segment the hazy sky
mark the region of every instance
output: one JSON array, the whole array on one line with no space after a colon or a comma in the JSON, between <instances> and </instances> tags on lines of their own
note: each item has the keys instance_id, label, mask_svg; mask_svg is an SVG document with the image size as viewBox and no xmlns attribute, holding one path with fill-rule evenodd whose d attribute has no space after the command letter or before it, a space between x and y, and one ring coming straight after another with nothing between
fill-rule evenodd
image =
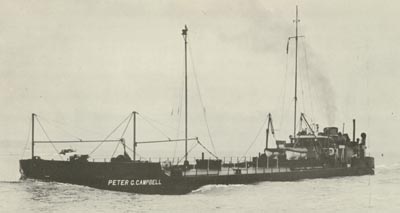
<instances>
[{"instance_id":1,"label":"hazy sky","mask_svg":"<svg viewBox=\"0 0 400 213\"><path fill-rule=\"evenodd\" d=\"M287 140L292 131L293 105L294 42L290 43L288 56L286 52L287 37L294 35L295 5L299 4L300 34L306 37L299 40L299 111L305 112L307 117L321 126L346 124L345 130L351 133L351 119L357 118L357 135L365 130L372 151L383 152L400 147L396 140L400 122L399 72L400 62L400 31L398 20L400 5L397 1L349 1L345 0L333 1L310 0L306 1L182 1L98 1L69 1L53 0L31 1L14 0L0 2L0 140L14 140L23 147L28 136L30 113L34 112L46 119L61 122L67 131L86 139L102 139L126 116L134 110L163 124L154 124L171 138L182 137L182 131L178 135L179 117L184 69L183 40L180 34L185 23L189 28L189 136L198 136L211 149L194 78L195 71L217 153L244 152L254 139L268 113L272 113L278 138ZM138 118L138 140L165 139L163 135ZM72 137L43 122L53 139ZM263 132L250 152L255 153L263 149L265 136ZM178 144L178 152L183 152L183 144ZM146 152L156 148L139 148ZM39 128L37 138L43 138ZM166 152L171 152L171 148L165 148Z\"/></svg>"}]
</instances>

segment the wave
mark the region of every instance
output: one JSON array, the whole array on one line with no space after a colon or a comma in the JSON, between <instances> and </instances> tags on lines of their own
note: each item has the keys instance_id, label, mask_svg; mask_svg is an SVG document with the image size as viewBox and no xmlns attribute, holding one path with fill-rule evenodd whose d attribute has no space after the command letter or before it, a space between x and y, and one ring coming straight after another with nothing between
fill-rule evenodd
<instances>
[{"instance_id":1,"label":"wave","mask_svg":"<svg viewBox=\"0 0 400 213\"><path fill-rule=\"evenodd\" d=\"M375 168L378 169L400 169L400 162L396 162L396 163L387 164L383 164L375 165Z\"/></svg>"},{"instance_id":2,"label":"wave","mask_svg":"<svg viewBox=\"0 0 400 213\"><path fill-rule=\"evenodd\" d=\"M0 183L14 184L18 184L22 183L22 181L16 180L12 181L8 180L0 180Z\"/></svg>"},{"instance_id":3,"label":"wave","mask_svg":"<svg viewBox=\"0 0 400 213\"><path fill-rule=\"evenodd\" d=\"M222 189L230 189L236 187L242 187L246 185L242 184L235 184L227 185L223 184L219 184L217 185L207 185L203 186L198 189L192 191L192 193L203 193L217 190Z\"/></svg>"}]
</instances>

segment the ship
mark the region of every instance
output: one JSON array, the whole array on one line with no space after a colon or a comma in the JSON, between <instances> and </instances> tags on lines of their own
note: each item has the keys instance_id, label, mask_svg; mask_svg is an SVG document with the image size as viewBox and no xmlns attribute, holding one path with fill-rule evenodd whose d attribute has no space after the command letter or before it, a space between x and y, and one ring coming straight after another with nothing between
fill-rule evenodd
<instances>
[{"instance_id":1,"label":"ship","mask_svg":"<svg viewBox=\"0 0 400 213\"><path fill-rule=\"evenodd\" d=\"M288 141L282 140L275 140L276 148L269 148L269 135L275 135L275 131L273 126L272 115L268 113L268 121L265 145L258 154L250 158L225 159L220 158L204 146L197 137L188 138L187 60L188 29L186 25L181 34L184 40L185 54L185 137L181 139L173 139L153 141L136 141L136 118L139 113L135 111L129 114L128 123L132 121L133 131L132 157L127 152L128 147L124 138L117 139L87 140L68 140L64 141L48 140L35 140L35 123L40 123L36 114L31 114L31 155L29 159L23 159L19 160L21 179L31 179L81 185L100 189L145 194L186 194L206 185L253 184L264 181L295 181L305 179L325 178L368 175L374 175L374 158L366 155L366 133L360 133L361 139L356 137L356 122L353 118L353 130L351 139L348 133L340 132L337 127L327 127L320 131L318 127L310 125L304 113L300 113L300 123L306 125L296 132L297 121L297 49L299 37L298 32L298 10L296 6L296 35L288 39L295 39L296 51L294 109L294 130ZM123 153L108 160L101 162L90 160L90 154L74 154L75 150L66 148L58 153L64 155L70 154L66 160L43 159L35 154L35 144L43 143L56 144L83 143L96 143L100 145L107 142L123 144ZM176 162L143 160L137 157L137 146L142 144L153 143L175 142L176 141L185 142L185 150L184 157ZM194 162L188 162L188 141L193 141L201 146L213 159L202 156Z\"/></svg>"}]
</instances>

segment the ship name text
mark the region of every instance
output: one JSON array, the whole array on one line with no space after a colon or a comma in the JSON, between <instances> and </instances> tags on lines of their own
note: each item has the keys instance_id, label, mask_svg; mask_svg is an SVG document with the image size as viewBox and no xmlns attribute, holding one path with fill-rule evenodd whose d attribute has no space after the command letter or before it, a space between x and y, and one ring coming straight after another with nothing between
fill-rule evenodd
<instances>
[{"instance_id":1,"label":"ship name text","mask_svg":"<svg viewBox=\"0 0 400 213\"><path fill-rule=\"evenodd\" d=\"M109 179L108 182L108 186L131 186L148 185L162 185L160 179L133 179L129 180L123 179L124 180Z\"/></svg>"}]
</instances>

